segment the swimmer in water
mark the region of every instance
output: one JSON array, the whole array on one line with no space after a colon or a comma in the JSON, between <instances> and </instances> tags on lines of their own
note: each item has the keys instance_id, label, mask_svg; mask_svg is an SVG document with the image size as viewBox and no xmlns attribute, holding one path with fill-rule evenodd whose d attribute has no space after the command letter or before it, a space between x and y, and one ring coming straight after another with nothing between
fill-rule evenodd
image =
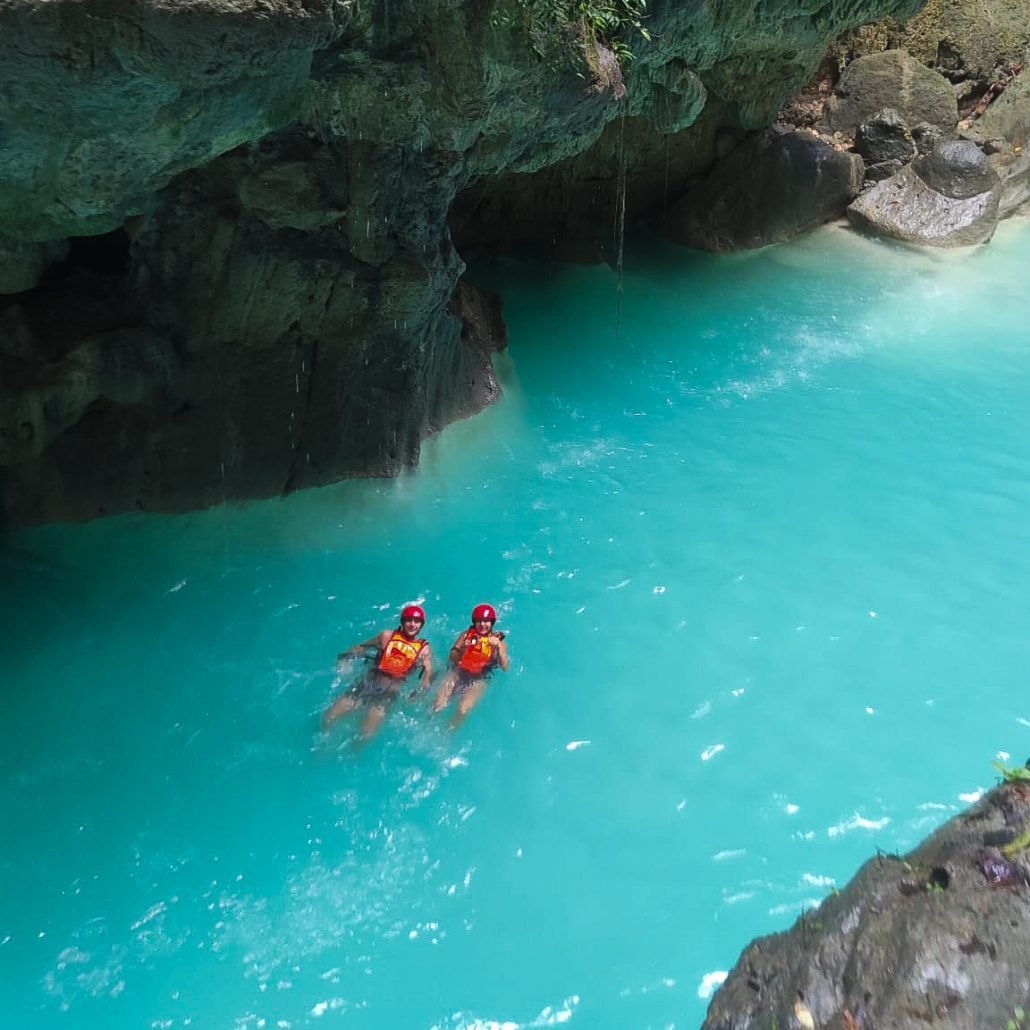
<instances>
[{"instance_id":1,"label":"swimmer in water","mask_svg":"<svg viewBox=\"0 0 1030 1030\"><path fill-rule=\"evenodd\" d=\"M452 729L459 727L484 694L489 676L497 668L508 670L509 658L503 633L495 632L494 627L497 617L495 609L489 604L479 604L472 610L470 627L459 635L449 653L449 668L431 705L431 712L435 713L446 707L456 695L458 702L450 724Z\"/></svg>"},{"instance_id":2,"label":"swimmer in water","mask_svg":"<svg viewBox=\"0 0 1030 1030\"><path fill-rule=\"evenodd\" d=\"M339 654L336 667L343 672L349 659L372 652L376 654L375 665L362 675L356 683L339 696L326 711L322 721L323 729L327 729L339 719L361 706L367 708L360 729L360 737L366 741L376 733L393 703L399 695L404 681L418 669L420 679L420 693L428 689L432 676L432 658L429 643L419 636L425 622L425 612L419 605L408 605L402 610L399 627L387 629Z\"/></svg>"}]
</instances>

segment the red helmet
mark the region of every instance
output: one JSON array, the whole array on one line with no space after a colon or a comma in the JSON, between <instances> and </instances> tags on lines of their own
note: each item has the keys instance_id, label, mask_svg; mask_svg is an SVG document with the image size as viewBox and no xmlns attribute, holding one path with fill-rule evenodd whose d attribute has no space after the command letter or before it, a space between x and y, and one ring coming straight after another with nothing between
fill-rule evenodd
<instances>
[{"instance_id":1,"label":"red helmet","mask_svg":"<svg viewBox=\"0 0 1030 1030\"><path fill-rule=\"evenodd\" d=\"M480 620L486 620L492 623L497 621L497 614L494 608L488 604L479 604L472 611L471 618L473 623Z\"/></svg>"},{"instance_id":2,"label":"red helmet","mask_svg":"<svg viewBox=\"0 0 1030 1030\"><path fill-rule=\"evenodd\" d=\"M420 606L416 605L408 605L401 610L401 621L410 618L418 619L423 625L426 620L424 609Z\"/></svg>"}]
</instances>

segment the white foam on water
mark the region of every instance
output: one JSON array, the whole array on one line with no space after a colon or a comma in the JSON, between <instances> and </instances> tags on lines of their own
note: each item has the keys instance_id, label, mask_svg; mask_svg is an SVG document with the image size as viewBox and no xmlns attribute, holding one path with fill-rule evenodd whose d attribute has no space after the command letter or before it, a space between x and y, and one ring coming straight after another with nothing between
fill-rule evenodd
<instances>
[{"instance_id":1,"label":"white foam on water","mask_svg":"<svg viewBox=\"0 0 1030 1030\"><path fill-rule=\"evenodd\" d=\"M728 975L728 971L718 970L707 973L703 976L698 988L697 993L698 997L703 1000L707 1000L711 998L717 987L722 985L725 981Z\"/></svg>"},{"instance_id":2,"label":"white foam on water","mask_svg":"<svg viewBox=\"0 0 1030 1030\"><path fill-rule=\"evenodd\" d=\"M878 820L868 819L856 813L849 818L835 825L828 828L827 833L832 838L859 829L871 831L880 831L890 824L890 818L886 816Z\"/></svg>"}]
</instances>

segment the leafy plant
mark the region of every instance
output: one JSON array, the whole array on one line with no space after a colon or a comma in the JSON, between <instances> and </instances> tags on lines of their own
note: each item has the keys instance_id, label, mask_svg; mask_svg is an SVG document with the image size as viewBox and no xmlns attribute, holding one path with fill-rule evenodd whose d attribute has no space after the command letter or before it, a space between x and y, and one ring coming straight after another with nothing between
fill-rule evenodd
<instances>
[{"instance_id":1,"label":"leafy plant","mask_svg":"<svg viewBox=\"0 0 1030 1030\"><path fill-rule=\"evenodd\" d=\"M567 56L577 46L595 46L599 43L606 45L623 66L634 59L629 40L637 35L649 42L652 36L644 23L647 16L646 0L502 0L491 13L491 21L495 26L519 32L526 37L537 56L548 61L560 60L562 54Z\"/></svg>"},{"instance_id":2,"label":"leafy plant","mask_svg":"<svg viewBox=\"0 0 1030 1030\"><path fill-rule=\"evenodd\" d=\"M1023 1006L1016 1006L1013 1010L1013 1017L1008 1020L1006 1024L1005 1030L1023 1030L1026 1019L1026 1014Z\"/></svg>"},{"instance_id":3,"label":"leafy plant","mask_svg":"<svg viewBox=\"0 0 1030 1030\"><path fill-rule=\"evenodd\" d=\"M1015 857L1030 846L1030 829L1026 830L1012 841L1000 848L1002 855L1006 858L1011 859Z\"/></svg>"},{"instance_id":4,"label":"leafy plant","mask_svg":"<svg viewBox=\"0 0 1030 1030\"><path fill-rule=\"evenodd\" d=\"M1009 783L1027 782L1030 781L1030 769L1023 767L1009 767L1000 761L994 761L993 764L1000 774L1002 782Z\"/></svg>"}]
</instances>

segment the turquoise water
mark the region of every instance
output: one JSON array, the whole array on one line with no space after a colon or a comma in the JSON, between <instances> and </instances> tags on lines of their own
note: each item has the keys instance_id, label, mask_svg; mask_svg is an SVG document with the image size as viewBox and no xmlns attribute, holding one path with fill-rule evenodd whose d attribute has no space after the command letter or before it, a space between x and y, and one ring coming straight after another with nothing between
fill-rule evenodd
<instances>
[{"instance_id":1,"label":"turquoise water","mask_svg":"<svg viewBox=\"0 0 1030 1030\"><path fill-rule=\"evenodd\" d=\"M1030 601L1030 302L1024 286L1030 239L1026 221L1007 225L987 249L926 256L827 230L792 245L732 259L698 256L647 241L629 253L617 341L615 279L608 268L498 268L482 274L504 284L512 338L502 403L429 443L419 473L179 517L134 517L19 534L0 548L4 712L0 775L0 1012L10 1028L178 1027L697 1027L709 989L752 936L785 927L878 849L906 849L993 779L992 758L1030 754ZM344 730L322 739L317 717L334 693L335 652L391 623L399 604L418 597L430 612L427 634L441 656L479 599L497 604L514 659L457 735L413 705L396 708L376 742L355 753Z\"/></svg>"}]
</instances>

